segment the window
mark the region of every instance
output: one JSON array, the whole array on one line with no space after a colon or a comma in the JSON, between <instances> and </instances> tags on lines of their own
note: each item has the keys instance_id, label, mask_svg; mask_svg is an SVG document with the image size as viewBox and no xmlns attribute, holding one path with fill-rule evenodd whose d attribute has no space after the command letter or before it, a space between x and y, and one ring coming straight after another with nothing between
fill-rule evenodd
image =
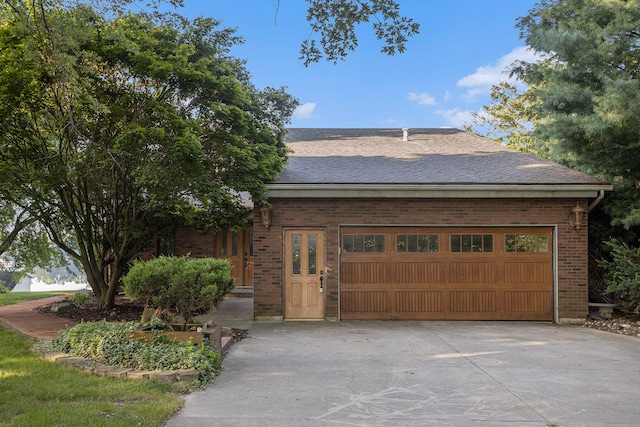
<instances>
[{"instance_id":1,"label":"window","mask_svg":"<svg viewBox=\"0 0 640 427\"><path fill-rule=\"evenodd\" d=\"M549 239L547 234L507 234L505 237L505 252L512 253L516 252L525 253L547 253L549 250Z\"/></svg>"},{"instance_id":2,"label":"window","mask_svg":"<svg viewBox=\"0 0 640 427\"><path fill-rule=\"evenodd\" d=\"M385 253L385 235L343 235L343 246L342 248L344 253Z\"/></svg>"},{"instance_id":3,"label":"window","mask_svg":"<svg viewBox=\"0 0 640 427\"><path fill-rule=\"evenodd\" d=\"M292 235L292 258L291 260L292 264L292 272L295 276L301 274L301 235Z\"/></svg>"},{"instance_id":4,"label":"window","mask_svg":"<svg viewBox=\"0 0 640 427\"><path fill-rule=\"evenodd\" d=\"M450 248L451 252L493 252L493 235L489 234L451 234L451 246Z\"/></svg>"},{"instance_id":5,"label":"window","mask_svg":"<svg viewBox=\"0 0 640 427\"><path fill-rule=\"evenodd\" d=\"M308 275L315 275L317 271L317 236L313 235L308 235Z\"/></svg>"},{"instance_id":6,"label":"window","mask_svg":"<svg viewBox=\"0 0 640 427\"><path fill-rule=\"evenodd\" d=\"M227 251L228 239L228 231L226 230L222 230L221 233L221 251L220 256L223 257L227 257L228 253Z\"/></svg>"},{"instance_id":7,"label":"window","mask_svg":"<svg viewBox=\"0 0 640 427\"><path fill-rule=\"evenodd\" d=\"M238 245L239 235L238 231L232 231L232 257L237 257L238 255Z\"/></svg>"},{"instance_id":8,"label":"window","mask_svg":"<svg viewBox=\"0 0 640 427\"><path fill-rule=\"evenodd\" d=\"M420 252L425 253L437 253L439 245L438 235L396 235L396 249L398 253L416 253Z\"/></svg>"}]
</instances>

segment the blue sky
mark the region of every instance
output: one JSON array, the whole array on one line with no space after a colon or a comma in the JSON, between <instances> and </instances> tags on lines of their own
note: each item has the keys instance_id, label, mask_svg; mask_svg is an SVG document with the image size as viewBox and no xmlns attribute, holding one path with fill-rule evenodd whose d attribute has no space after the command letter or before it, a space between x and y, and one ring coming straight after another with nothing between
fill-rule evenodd
<instances>
[{"instance_id":1,"label":"blue sky","mask_svg":"<svg viewBox=\"0 0 640 427\"><path fill-rule=\"evenodd\" d=\"M410 40L404 54L389 57L379 52L382 45L367 27L361 28L359 34L359 48L338 64L323 62L305 67L299 59L299 45L310 33L306 17L307 2L302 0L281 0L278 8L278 0L185 0L185 9L180 12L188 16L205 15L221 20L224 26L236 28L246 42L232 51L235 56L245 59L255 85L260 88L285 86L301 103L292 120L292 127L461 127L470 120L470 111L477 111L490 101L488 95L491 85L509 78L504 69L516 59L531 59L532 55L526 49L515 26L516 17L524 16L537 2L530 0L399 0L402 12L421 24L421 33Z\"/></svg>"}]
</instances>

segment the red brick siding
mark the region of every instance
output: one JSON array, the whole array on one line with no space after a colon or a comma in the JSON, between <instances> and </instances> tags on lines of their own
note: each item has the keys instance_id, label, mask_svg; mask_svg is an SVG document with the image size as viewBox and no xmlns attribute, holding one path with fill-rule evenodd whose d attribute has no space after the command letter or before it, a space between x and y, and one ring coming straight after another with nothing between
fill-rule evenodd
<instances>
[{"instance_id":1,"label":"red brick siding","mask_svg":"<svg viewBox=\"0 0 640 427\"><path fill-rule=\"evenodd\" d=\"M373 225L476 225L481 226L504 225L544 225L557 226L558 251L558 318L584 318L587 313L588 292L587 287L588 273L587 222L586 218L581 230L576 231L570 223L569 212L577 204L575 199L359 199L270 199L272 206L272 225L268 231L258 219L254 226L254 316L283 316L283 230L288 227L321 228L325 230L326 246L326 317L338 318L337 266L338 258L338 225L354 224ZM580 200L581 206L586 207L586 200ZM261 218L257 211L254 218Z\"/></svg>"},{"instance_id":2,"label":"red brick siding","mask_svg":"<svg viewBox=\"0 0 640 427\"><path fill-rule=\"evenodd\" d=\"M209 257L215 257L216 245L214 233L203 233L195 230L189 227L179 227L175 234L174 255L179 256L189 255L194 258Z\"/></svg>"}]
</instances>

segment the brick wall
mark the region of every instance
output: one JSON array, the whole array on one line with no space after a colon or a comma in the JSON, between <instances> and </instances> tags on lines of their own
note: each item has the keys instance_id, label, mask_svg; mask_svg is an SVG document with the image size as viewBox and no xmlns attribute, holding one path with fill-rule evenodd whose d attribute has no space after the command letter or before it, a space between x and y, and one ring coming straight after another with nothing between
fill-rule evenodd
<instances>
[{"instance_id":1,"label":"brick wall","mask_svg":"<svg viewBox=\"0 0 640 427\"><path fill-rule=\"evenodd\" d=\"M326 263L326 318L338 318L337 266L338 258L338 225L345 225L468 225L489 226L506 225L542 225L557 226L558 252L557 256L558 306L559 320L585 318L588 310L588 258L586 217L581 230L576 231L570 222L570 211L576 204L576 199L363 199L356 200L342 199L269 199L273 206L271 227L267 230L258 219L254 226L254 316L259 317L283 317L283 229L288 228L321 228L325 231ZM586 200L580 200L581 206L586 207ZM254 218L261 218L257 211Z\"/></svg>"},{"instance_id":2,"label":"brick wall","mask_svg":"<svg viewBox=\"0 0 640 427\"><path fill-rule=\"evenodd\" d=\"M197 231L190 227L185 226L179 227L175 234L174 249L174 255L179 256L183 256L189 254L192 258L211 257L216 256L215 252L216 248L215 235L211 233L204 233Z\"/></svg>"}]
</instances>

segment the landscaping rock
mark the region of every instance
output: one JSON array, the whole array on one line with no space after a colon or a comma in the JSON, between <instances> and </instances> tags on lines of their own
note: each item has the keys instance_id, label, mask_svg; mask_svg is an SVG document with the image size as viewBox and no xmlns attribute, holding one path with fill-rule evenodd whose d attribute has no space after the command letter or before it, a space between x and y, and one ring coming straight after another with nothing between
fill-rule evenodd
<instances>
[{"instance_id":1,"label":"landscaping rock","mask_svg":"<svg viewBox=\"0 0 640 427\"><path fill-rule=\"evenodd\" d=\"M52 313L60 313L62 312L71 310L72 306L72 304L68 302L58 302L52 304L50 309Z\"/></svg>"}]
</instances>

